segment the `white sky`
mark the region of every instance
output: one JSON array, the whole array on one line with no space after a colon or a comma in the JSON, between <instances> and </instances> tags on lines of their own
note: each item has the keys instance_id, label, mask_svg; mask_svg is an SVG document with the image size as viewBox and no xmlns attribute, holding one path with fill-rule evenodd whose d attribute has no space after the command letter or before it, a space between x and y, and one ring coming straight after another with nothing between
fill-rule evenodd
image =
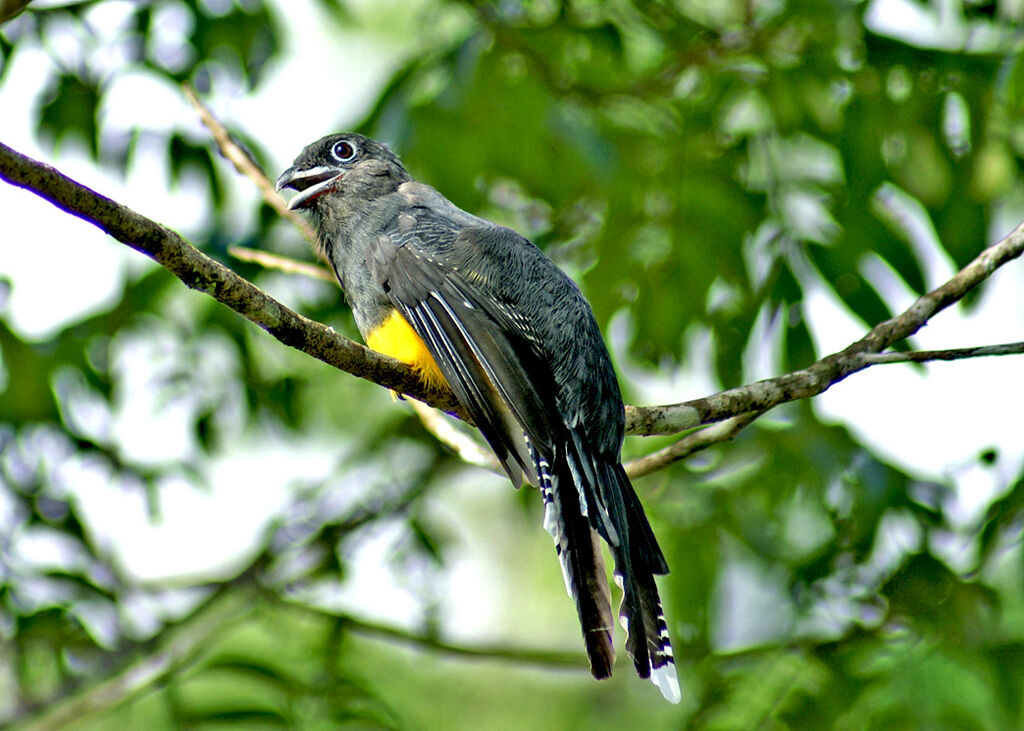
<instances>
[{"instance_id":1,"label":"white sky","mask_svg":"<svg viewBox=\"0 0 1024 731\"><path fill-rule=\"evenodd\" d=\"M813 401L824 419L844 423L879 453L922 479L956 478L959 514L966 520L1019 473L1024 457L1019 421L1024 408L1020 357L928 365L924 373L909 366L880 366L854 376ZM83 486L86 513L132 574L150 580L226 570L248 554L291 495L289 477L326 475L332 464L330 447L315 441L299 453L293 445L244 444L213 466L207 491L172 485L162 493L164 521L151 524L141 495L99 483ZM277 170L283 169L305 143L358 119L400 50L360 38L315 37L331 28L309 0L287 3L288 28L303 27L303 38L289 35L285 54L256 94L216 93L206 100L224 119L262 140L271 140ZM85 223L64 214L30 193L0 184L0 206L4 239L0 244L0 275L14 283L3 316L24 337L44 339L74 320L113 305L128 271L154 265ZM207 202L190 187L168 192L168 175L154 155L143 154L124 181L95 166L81 151L65 147L56 157L36 145L30 110L51 62L39 51L19 52L0 90L0 141L22 152L53 163L71 177L187 234L202 221ZM1017 262L995 275L972 313L958 307L939 316L914 341L919 348L942 348L1024 340L1024 272ZM105 114L117 127L184 128L203 136L200 125L178 91L140 75L128 75L114 80ZM837 350L859 338L865 331L821 282L810 281L805 308L820 354ZM677 401L704 395L710 378L699 362L649 389L654 401ZM453 608L478 606L483 557L466 556L452 578ZM391 586L358 591L356 609L403 622L399 587ZM865 262L866 269L895 310L903 309L913 298L896 276L878 263ZM952 269L927 234L917 243L932 286L944 280ZM168 424L153 410L121 415L123 432L147 435ZM494 634L471 615L452 613L454 634ZM976 466L978 452L995 447L1000 459L989 470ZM245 201L255 197L247 182L234 179L232 194ZM339 101L325 91L324 79L347 99L345 120L338 117ZM993 231L992 240L1011 229L1013 211ZM370 546L371 564L388 561L378 546ZM359 582L377 581L383 572L359 571ZM906 3L892 1L887 7L906 10Z\"/></svg>"}]
</instances>

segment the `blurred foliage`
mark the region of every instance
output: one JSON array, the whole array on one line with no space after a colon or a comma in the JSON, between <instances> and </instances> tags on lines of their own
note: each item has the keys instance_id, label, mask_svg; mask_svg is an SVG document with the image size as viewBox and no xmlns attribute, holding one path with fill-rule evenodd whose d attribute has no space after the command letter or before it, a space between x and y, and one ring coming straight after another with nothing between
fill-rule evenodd
<instances>
[{"instance_id":1,"label":"blurred foliage","mask_svg":"<svg viewBox=\"0 0 1024 731\"><path fill-rule=\"evenodd\" d=\"M210 727L615 728L1015 728L1024 725L1024 583L1021 578L1024 476L1008 482L977 524L962 525L952 507L952 484L924 483L888 464L843 427L821 424L807 403L792 405L776 420L638 484L674 573L662 582L684 686L684 704L667 708L623 667L610 683L509 662L476 664L363 637L323 597L353 569L353 556L383 523L400 536L388 555L418 597L420 639L438 639L445 570L460 535L422 499L453 500L445 485L479 477L445 452L387 395L283 349L221 307L186 293L161 270L127 280L119 303L41 342L23 337L0 320L0 721L42 711L168 649L169 636L200 634L204 606L243 591L250 611L214 630L163 670L158 688L80 719L80 727ZM872 31L865 19L879 3L524 0L370 3L318 0L331 31L386 39L407 48L359 130L390 141L413 171L462 206L527 233L581 283L602 323L626 309L632 329L622 358L668 374L685 356L685 336L699 328L712 342L712 374L723 387L743 384L746 349L771 348L781 369L799 368L817 358L801 309L808 286L824 284L868 324L892 315L861 264L877 256L914 291L926 287L913 213L924 213L946 255L961 265L980 251L997 208L1022 190L1024 83L1018 3L951 2L944 43L894 39ZM282 55L288 8L259 0L141 0L33 5L0 31L0 79L21 49L42 48L54 61L35 110L39 139L56 150L71 140L102 165L127 173L143 140L159 142L173 185L202 180L212 214L192 240L218 257L235 240L228 171L211 144L191 130L117 129L103 114L109 82L130 70L158 83L189 81L201 90L259 92L269 63ZM240 567L179 585L141 583L118 561L92 515L86 486L97 481L146 498L152 520L160 521L163 489L180 482L201 489L230 449L271 437L299 446L314 433L338 445L337 464L321 482L296 484L290 505ZM116 425L142 389L155 417L173 406L184 446L174 457L133 457ZM488 536L541 534L535 495L506 493L502 511L461 511ZM306 314L352 332L335 290L237 266L262 285L288 288ZM248 245L274 248L293 235L261 206L242 237ZM513 577L527 547L501 545L494 572ZM562 592L551 556L545 589ZM238 129L258 160L270 152ZM990 468L999 455L980 454L977 464Z\"/></svg>"}]
</instances>

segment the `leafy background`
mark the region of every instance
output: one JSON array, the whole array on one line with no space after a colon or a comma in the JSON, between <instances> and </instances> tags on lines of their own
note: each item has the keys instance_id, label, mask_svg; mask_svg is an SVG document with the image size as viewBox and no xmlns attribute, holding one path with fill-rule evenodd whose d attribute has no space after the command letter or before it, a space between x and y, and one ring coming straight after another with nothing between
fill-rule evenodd
<instances>
[{"instance_id":1,"label":"leafy background","mask_svg":"<svg viewBox=\"0 0 1024 731\"><path fill-rule=\"evenodd\" d=\"M155 267L131 260L108 273L117 293L52 332L29 332L0 310L0 716L29 723L47 710L74 707L76 727L320 727L469 728L676 727L1011 728L1024 724L1024 596L1021 571L1024 450L979 444L968 462L951 467L937 448L924 468L904 464L857 425L803 403L787 406L728 443L637 483L674 572L662 582L683 683L684 703L670 708L623 666L608 684L590 681L535 497L460 463L385 393L295 354ZM92 180L120 180L129 205L169 192L162 220L306 314L355 335L336 289L231 260L226 248L237 243L304 258L306 245L230 170L179 95L180 81L195 85L272 176L313 136L350 127L390 142L413 171L459 205L528 234L581 283L613 345L628 402L675 401L806 365L824 353L812 323L821 295L865 326L899 311L891 291L922 292L934 283L935 261L962 267L1024 210L1020 6L1014 2L912 3L790 2L458 1L273 3L260 0L105 1L31 4L0 31L0 80L10 86L31 61L40 84L29 106L2 112L27 117L42 155ZM245 117L245 100L281 93L281 69L299 45L324 45L320 63L298 69L327 118L311 120L301 94L277 100L288 123ZM978 375L967 375L956 392L940 394L951 431L972 440L955 404L975 398ZM203 531L223 534L225 549L184 570L173 565ZM46 243L47 221L36 221L35 241L4 235L3 259ZM911 430L915 417L893 394L884 405L890 420ZM145 111L145 93L179 105L169 120ZM124 515L154 526L183 525L161 545ZM131 690L128 669L149 668L160 682ZM1019 383L1003 382L1007 412L1023 407ZM512 649L476 660L444 646ZM628 441L628 455L645 454L664 440ZM263 522L241 518L252 501L265 507ZM202 501L225 484L233 490L223 504ZM94 690L104 681L117 690L100 701ZM967 501L981 474L988 489ZM1012 326L1018 313L988 313ZM5 298L24 285L8 277ZM330 44L350 49L339 62Z\"/></svg>"}]
</instances>

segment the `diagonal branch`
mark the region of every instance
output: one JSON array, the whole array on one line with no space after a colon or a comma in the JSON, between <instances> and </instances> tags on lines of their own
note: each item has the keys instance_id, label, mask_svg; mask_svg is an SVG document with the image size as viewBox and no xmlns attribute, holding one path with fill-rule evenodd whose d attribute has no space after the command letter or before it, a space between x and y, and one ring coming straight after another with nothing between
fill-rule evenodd
<instances>
[{"instance_id":1,"label":"diagonal branch","mask_svg":"<svg viewBox=\"0 0 1024 731\"><path fill-rule=\"evenodd\" d=\"M1003 344L936 350L906 351L885 353L866 352L850 356L851 363L859 370L873 365L961 360L974 358L1024 354L1024 341ZM242 247L229 247L228 252L240 259L257 264L266 268L336 283L335 276L325 268L288 257ZM482 448L464 435L452 433L449 428L442 428L430 409L413 404L428 430L462 456L464 461L501 472L494 458L484 458L477 454ZM680 422L683 426L682 430L717 422L711 415L713 411L703 406L715 398L734 399L764 384L776 383L789 376L783 376L730 390L708 397L665 407L626 407L629 412L638 415L652 409L679 409L690 406L710 414L703 422L695 415L693 422ZM722 407L725 411L717 421L731 417L732 404ZM630 433L642 436L661 432L641 433L630 428ZM751 422L745 421L744 426Z\"/></svg>"},{"instance_id":2,"label":"diagonal branch","mask_svg":"<svg viewBox=\"0 0 1024 731\"><path fill-rule=\"evenodd\" d=\"M35 161L0 143L0 177L13 185L32 191L61 209L96 226L117 240L152 258L180 279L186 286L209 295L265 330L286 345L300 350L332 366L420 400L447 411L458 412L459 408L451 395L430 390L404 365L340 335L332 329L296 313L229 269L195 248L177 233L67 177L51 166Z\"/></svg>"}]
</instances>

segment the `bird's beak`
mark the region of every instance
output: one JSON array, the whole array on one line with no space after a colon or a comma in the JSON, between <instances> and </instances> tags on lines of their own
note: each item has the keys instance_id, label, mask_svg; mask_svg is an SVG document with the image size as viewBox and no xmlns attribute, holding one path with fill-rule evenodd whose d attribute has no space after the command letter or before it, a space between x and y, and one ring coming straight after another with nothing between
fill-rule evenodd
<instances>
[{"instance_id":1,"label":"bird's beak","mask_svg":"<svg viewBox=\"0 0 1024 731\"><path fill-rule=\"evenodd\" d=\"M288 204L289 209L296 210L308 207L317 198L333 189L334 185L343 177L345 170L328 166L318 166L310 168L298 168L294 166L282 172L276 182L276 190L280 191L285 188L291 188L299 192Z\"/></svg>"}]
</instances>

